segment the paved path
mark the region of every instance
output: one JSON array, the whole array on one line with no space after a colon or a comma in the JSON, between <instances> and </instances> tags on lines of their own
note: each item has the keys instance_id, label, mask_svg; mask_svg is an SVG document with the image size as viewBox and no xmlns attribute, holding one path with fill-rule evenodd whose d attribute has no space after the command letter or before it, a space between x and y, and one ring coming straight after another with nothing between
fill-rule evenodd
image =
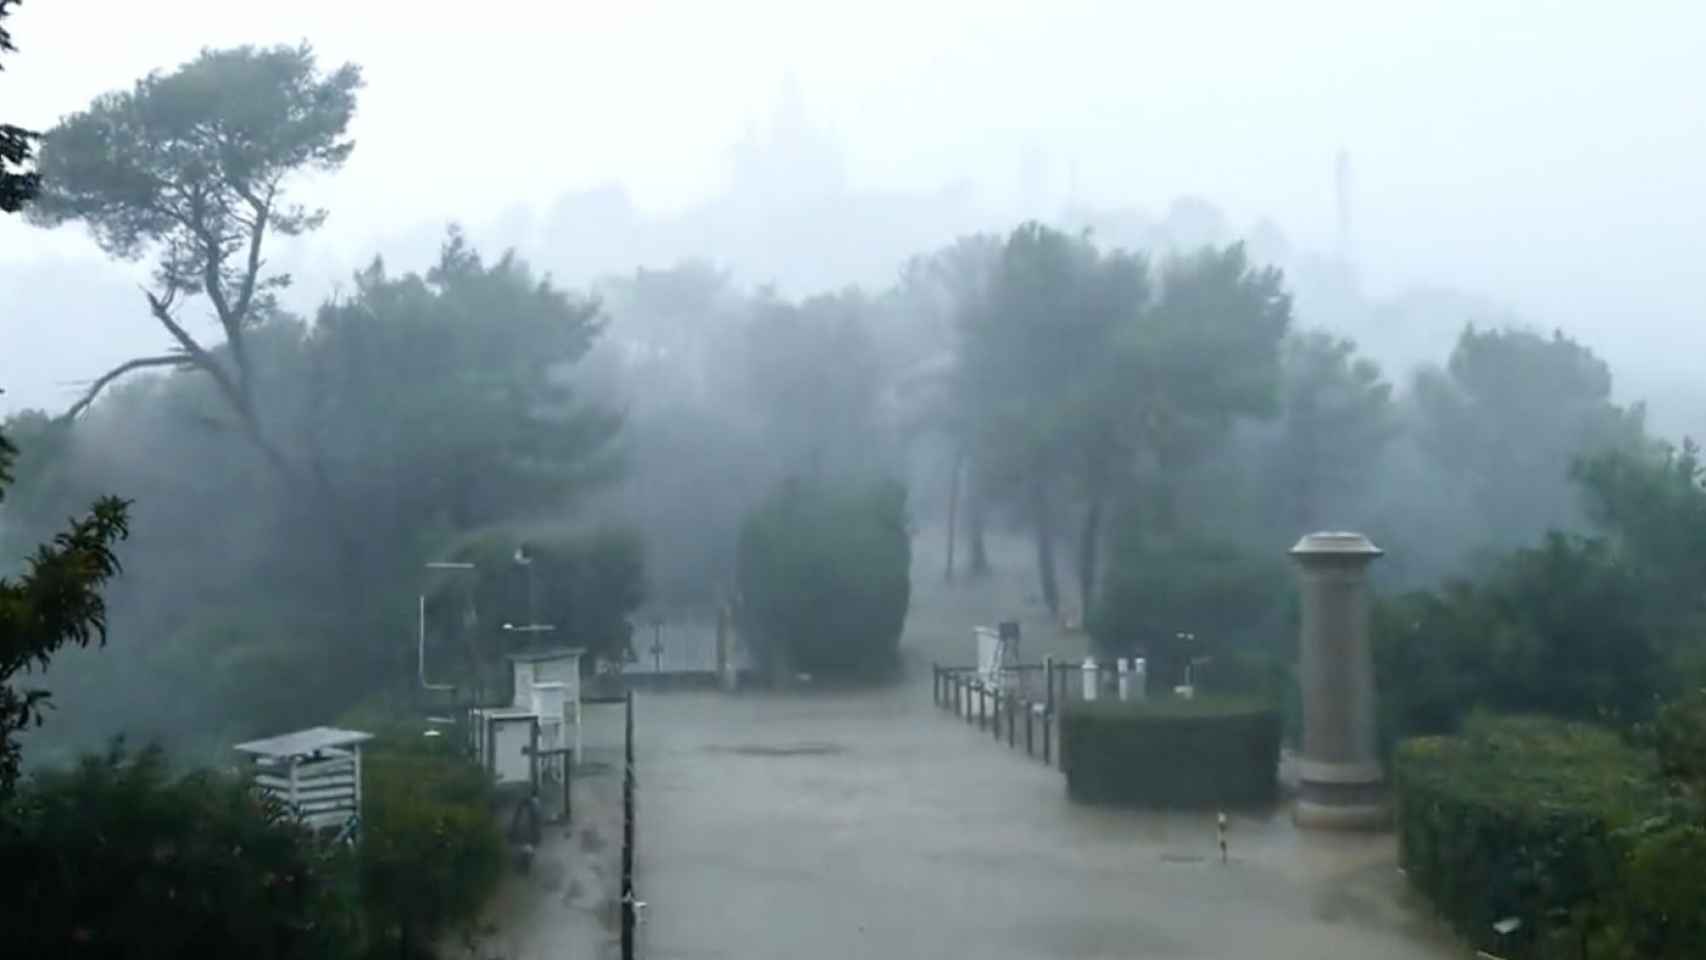
<instances>
[{"instance_id":1,"label":"paved path","mask_svg":"<svg viewBox=\"0 0 1706 960\"><path fill-rule=\"evenodd\" d=\"M649 903L642 941L645 958L722 960L939 957L1216 958L1395 960L1466 956L1446 942L1406 894L1394 866L1392 837L1298 834L1282 814L1260 820L1233 818L1230 864L1218 862L1212 817L1090 810L1067 803L1060 773L992 741L931 706L927 667L921 680L862 694L775 695L649 694L638 702L640 762L640 894Z\"/></svg>"}]
</instances>

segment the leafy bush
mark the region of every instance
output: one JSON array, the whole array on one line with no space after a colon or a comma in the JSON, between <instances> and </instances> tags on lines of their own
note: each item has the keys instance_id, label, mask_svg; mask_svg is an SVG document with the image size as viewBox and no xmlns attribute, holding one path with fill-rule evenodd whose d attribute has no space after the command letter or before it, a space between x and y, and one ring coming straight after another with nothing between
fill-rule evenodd
<instances>
[{"instance_id":1,"label":"leafy bush","mask_svg":"<svg viewBox=\"0 0 1706 960\"><path fill-rule=\"evenodd\" d=\"M1279 711L1268 698L1207 697L1188 700L1171 698L1139 702L1071 703L1061 717L1060 756L1070 798L1079 802L1208 808L1268 804L1275 799L1281 724Z\"/></svg>"},{"instance_id":2,"label":"leafy bush","mask_svg":"<svg viewBox=\"0 0 1706 960\"><path fill-rule=\"evenodd\" d=\"M260 798L239 779L205 771L174 778L160 749L152 747L133 754L117 743L106 754L87 756L72 770L40 773L17 793L0 820L0 858L8 872L7 894L0 898L0 924L7 956L33 957L89 955L169 958L230 956L316 960L355 955L361 929L353 911L345 862L323 858L283 809Z\"/></svg>"},{"instance_id":3,"label":"leafy bush","mask_svg":"<svg viewBox=\"0 0 1706 960\"><path fill-rule=\"evenodd\" d=\"M1541 713L1578 720L1633 722L1648 717L1661 684L1660 655L1647 624L1644 587L1634 570L1603 542L1553 534L1539 547L1510 553L1480 584L1455 583L1436 593L1416 593L1378 605L1374 619L1375 661L1387 742L1408 734L1451 732L1467 711L1477 706L1504 712Z\"/></svg>"},{"instance_id":4,"label":"leafy bush","mask_svg":"<svg viewBox=\"0 0 1706 960\"><path fill-rule=\"evenodd\" d=\"M1193 656L1208 654L1218 657L1236 650L1263 646L1279 627L1291 581L1282 561L1266 561L1227 543L1189 538L1173 542L1152 541L1128 524L1116 535L1106 581L1088 626L1098 648L1105 656L1146 655L1151 690L1168 691L1183 680L1185 665Z\"/></svg>"},{"instance_id":5,"label":"leafy bush","mask_svg":"<svg viewBox=\"0 0 1706 960\"><path fill-rule=\"evenodd\" d=\"M1474 945L1510 958L1693 957L1702 955L1706 885L1699 878L1697 857L1706 847L1699 830L1667 791L1655 756L1600 728L1539 717L1497 718L1481 715L1469 719L1461 736L1414 738L1399 747L1393 776L1398 791L1400 858L1411 880L1454 927ZM1492 925L1511 916L1521 921L1519 929L1501 937Z\"/></svg>"},{"instance_id":6,"label":"leafy bush","mask_svg":"<svg viewBox=\"0 0 1706 960\"><path fill-rule=\"evenodd\" d=\"M803 671L822 676L870 678L894 669L910 597L910 551L904 487L891 481L864 484L795 479L786 482L745 519L738 548L738 579L742 603L740 613L742 629L769 670Z\"/></svg>"},{"instance_id":7,"label":"leafy bush","mask_svg":"<svg viewBox=\"0 0 1706 960\"><path fill-rule=\"evenodd\" d=\"M494 818L491 782L478 767L454 754L446 738L426 738L406 729L382 735L364 753L363 779L364 835L358 854L364 907L375 944L389 956L426 956L437 934L473 920L499 884L505 849Z\"/></svg>"},{"instance_id":8,"label":"leafy bush","mask_svg":"<svg viewBox=\"0 0 1706 960\"><path fill-rule=\"evenodd\" d=\"M462 657L474 656L490 665L512 646L513 637L502 630L504 622L523 623L531 617L555 627L550 641L587 649L590 658L620 658L629 640L629 618L646 598L644 545L631 529L612 527L578 533L520 536L508 531L485 531L471 536L450 551L456 559L476 564L473 579L446 578L430 600L429 621L454 634L443 636L439 643L457 646ZM518 549L530 559L526 567L515 562Z\"/></svg>"}]
</instances>

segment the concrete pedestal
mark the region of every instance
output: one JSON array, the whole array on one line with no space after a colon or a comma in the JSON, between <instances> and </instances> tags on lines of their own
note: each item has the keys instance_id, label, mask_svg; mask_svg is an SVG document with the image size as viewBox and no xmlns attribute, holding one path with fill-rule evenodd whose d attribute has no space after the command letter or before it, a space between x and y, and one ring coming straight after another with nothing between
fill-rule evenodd
<instances>
[{"instance_id":1,"label":"concrete pedestal","mask_svg":"<svg viewBox=\"0 0 1706 960\"><path fill-rule=\"evenodd\" d=\"M1368 633L1369 608L1366 568L1383 552L1360 533L1324 532L1304 536L1289 552L1299 566L1301 595L1300 678L1303 713L1303 747L1299 765L1299 795L1293 817L1300 826L1343 829L1379 828L1388 822L1389 814L1377 751L1374 676Z\"/></svg>"}]
</instances>

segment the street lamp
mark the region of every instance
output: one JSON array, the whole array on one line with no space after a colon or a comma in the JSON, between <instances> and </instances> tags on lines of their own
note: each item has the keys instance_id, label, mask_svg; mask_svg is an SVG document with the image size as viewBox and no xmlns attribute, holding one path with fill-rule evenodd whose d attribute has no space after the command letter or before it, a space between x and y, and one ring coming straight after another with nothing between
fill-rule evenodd
<instances>
[{"instance_id":1,"label":"street lamp","mask_svg":"<svg viewBox=\"0 0 1706 960\"><path fill-rule=\"evenodd\" d=\"M527 577L528 603L528 624L536 624L538 620L536 610L536 582L533 567L533 558L528 552L526 543L521 543L514 552L513 560L516 564L525 568Z\"/></svg>"},{"instance_id":2,"label":"street lamp","mask_svg":"<svg viewBox=\"0 0 1706 960\"><path fill-rule=\"evenodd\" d=\"M426 628L425 604L426 598L424 592L418 596L418 677L423 690L443 692L455 690L455 684L436 684L428 683L424 663ZM434 570L449 570L472 571L477 566L472 562L431 561L424 564L425 569Z\"/></svg>"}]
</instances>

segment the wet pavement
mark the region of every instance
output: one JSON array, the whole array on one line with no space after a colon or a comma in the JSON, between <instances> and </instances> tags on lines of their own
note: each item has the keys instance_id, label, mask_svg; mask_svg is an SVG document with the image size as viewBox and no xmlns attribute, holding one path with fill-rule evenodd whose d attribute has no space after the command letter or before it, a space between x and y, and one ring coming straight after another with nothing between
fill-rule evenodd
<instances>
[{"instance_id":1,"label":"wet pavement","mask_svg":"<svg viewBox=\"0 0 1706 960\"><path fill-rule=\"evenodd\" d=\"M1407 890L1396 868L1393 836L1298 832L1281 809L1264 816L1231 815L1228 863L1220 863L1213 815L1119 811L1071 805L1060 773L932 705L929 663L970 664L975 648L970 626L1014 616L1024 621L1023 659L1082 658L1087 638L1055 629L1025 597L1023 554L975 584L919 583L903 643L908 679L890 688L852 693L739 694L642 692L637 695L639 897L645 901L639 955L650 960L901 958L1260 958L1264 960L1416 960L1471 956L1444 934ZM615 957L612 852L595 838L596 881L565 845L563 869L587 879L519 883L503 943L511 960L534 956ZM619 844L620 818L608 802L576 812L581 827ZM618 715L589 715L589 744L615 755L621 740ZM924 556L914 571L941 570L938 560Z\"/></svg>"},{"instance_id":2,"label":"wet pavement","mask_svg":"<svg viewBox=\"0 0 1706 960\"><path fill-rule=\"evenodd\" d=\"M1467 955L1444 938L1404 889L1390 835L1303 834L1283 814L1232 816L1228 863L1220 863L1212 814L1163 814L1090 809L1068 803L1061 775L932 706L927 667L908 684L864 693L725 696L713 693L648 694L636 704L640 755L639 882L646 909L641 955L651 958L1011 957L1416 960Z\"/></svg>"}]
</instances>

